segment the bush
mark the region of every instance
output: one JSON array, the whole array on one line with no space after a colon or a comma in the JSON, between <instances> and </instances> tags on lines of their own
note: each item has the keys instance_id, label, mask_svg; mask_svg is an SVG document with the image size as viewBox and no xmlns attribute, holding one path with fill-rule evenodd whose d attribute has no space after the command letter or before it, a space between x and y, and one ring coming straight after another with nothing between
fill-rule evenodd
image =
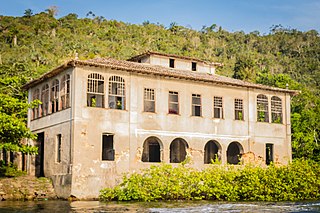
<instances>
[{"instance_id":1,"label":"bush","mask_svg":"<svg viewBox=\"0 0 320 213\"><path fill-rule=\"evenodd\" d=\"M278 167L272 164L266 168L251 165L241 166L222 166L214 165L207 169L200 171L190 168L182 164L175 168L167 164L163 164L160 166L152 166L148 169L144 170L140 173L135 173L123 176L123 182L114 188L108 188L100 190L100 199L106 201L114 200L125 201L135 200L140 201L171 200L203 200L250 201L290 201L320 199L320 180L317 175L320 174L320 165L314 162L305 160L294 160L290 165Z\"/></svg>"},{"instance_id":2,"label":"bush","mask_svg":"<svg viewBox=\"0 0 320 213\"><path fill-rule=\"evenodd\" d=\"M11 163L10 163L7 165L6 166L3 160L1 160L0 163L0 177L16 177L24 175L26 175L26 172L24 171L18 170L17 166Z\"/></svg>"}]
</instances>

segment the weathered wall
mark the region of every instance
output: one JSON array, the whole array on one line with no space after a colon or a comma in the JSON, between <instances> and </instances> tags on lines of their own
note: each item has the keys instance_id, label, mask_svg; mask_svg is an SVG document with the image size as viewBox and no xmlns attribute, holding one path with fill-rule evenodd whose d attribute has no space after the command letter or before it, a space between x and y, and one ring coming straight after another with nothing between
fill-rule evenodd
<instances>
[{"instance_id":1,"label":"weathered wall","mask_svg":"<svg viewBox=\"0 0 320 213\"><path fill-rule=\"evenodd\" d=\"M270 102L271 96L276 95L282 99L284 107L289 99L281 93L277 94L273 92L258 90L200 83L193 83L182 80L151 76L129 74L122 71L89 67L83 68L76 68L75 85L76 90L74 107L75 119L74 134L74 158L71 194L77 197L86 198L97 197L100 189L107 186L111 186L119 181L122 173L142 169L158 163L151 163L141 162L141 156L145 139L153 135L162 141L162 162L170 163L169 144L176 138L183 138L188 144L187 155L190 159L193 166L197 168L204 168L204 145L211 140L216 140L221 145L221 161L226 164L226 153L228 146L231 142L236 141L242 145L244 153L254 153L255 157L265 163L265 143L273 143L275 160L285 165L291 158L291 153L287 150L290 145L290 135L287 131L289 127L284 124L257 123L256 98L259 93L267 95ZM93 72L97 72L103 75L105 80L105 91L108 91L108 80L111 75L119 75L125 79L126 87L126 110L86 107L87 76ZM102 161L102 133L110 133L114 134L115 161ZM156 92L156 113L149 113L143 112L143 94L144 88L154 88ZM179 91L180 115L168 114L168 91ZM224 119L213 119L213 96L223 96ZM191 96L193 94L201 94L202 106L202 117L191 116ZM234 98L240 98L244 100L244 121L234 120ZM290 110L283 107L283 120L288 122ZM105 93L105 105L107 106L109 94Z\"/></svg>"}]
</instances>

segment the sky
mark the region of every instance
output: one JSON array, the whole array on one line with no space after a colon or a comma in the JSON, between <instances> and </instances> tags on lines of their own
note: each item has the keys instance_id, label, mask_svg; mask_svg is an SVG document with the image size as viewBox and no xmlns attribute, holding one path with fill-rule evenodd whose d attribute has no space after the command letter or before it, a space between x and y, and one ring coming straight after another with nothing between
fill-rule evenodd
<instances>
[{"instance_id":1,"label":"sky","mask_svg":"<svg viewBox=\"0 0 320 213\"><path fill-rule=\"evenodd\" d=\"M320 0L54 0L0 0L0 15L11 16L23 16L26 9L31 9L34 14L44 11L51 6L57 6L58 10L57 19L71 13L75 13L80 17L86 17L87 12L91 11L97 16L102 16L109 20L115 20L135 24L141 24L145 21L162 24L167 27L174 22L179 25L197 30L201 30L202 26L209 26L215 24L230 32L241 31L248 33L258 31L262 34L268 34L272 26L281 24L284 28L297 29L301 31L315 30L320 31Z\"/></svg>"}]
</instances>

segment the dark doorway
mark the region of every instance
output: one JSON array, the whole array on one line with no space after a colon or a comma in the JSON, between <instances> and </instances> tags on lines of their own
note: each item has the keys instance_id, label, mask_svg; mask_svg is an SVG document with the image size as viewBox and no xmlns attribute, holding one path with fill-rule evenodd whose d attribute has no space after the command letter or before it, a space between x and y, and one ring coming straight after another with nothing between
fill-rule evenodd
<instances>
[{"instance_id":1,"label":"dark doorway","mask_svg":"<svg viewBox=\"0 0 320 213\"><path fill-rule=\"evenodd\" d=\"M242 152L243 154L243 149L240 143L236 142L233 142L229 144L227 151L227 163L230 164L235 164L233 165L239 164L241 156Z\"/></svg>"},{"instance_id":2,"label":"dark doorway","mask_svg":"<svg viewBox=\"0 0 320 213\"><path fill-rule=\"evenodd\" d=\"M186 141L180 138L178 138L173 140L170 146L170 163L179 163L185 160L186 158L186 150L188 147L188 145Z\"/></svg>"},{"instance_id":3,"label":"dark doorway","mask_svg":"<svg viewBox=\"0 0 320 213\"><path fill-rule=\"evenodd\" d=\"M273 159L273 144L268 144L267 142L266 147L266 165L270 165L274 160Z\"/></svg>"},{"instance_id":4,"label":"dark doorway","mask_svg":"<svg viewBox=\"0 0 320 213\"><path fill-rule=\"evenodd\" d=\"M37 142L36 146L38 147L38 154L36 155L35 164L35 176L38 177L44 177L44 138L44 132L42 132L37 134Z\"/></svg>"},{"instance_id":5,"label":"dark doorway","mask_svg":"<svg viewBox=\"0 0 320 213\"><path fill-rule=\"evenodd\" d=\"M217 141L213 141L213 140L206 143L204 150L204 162L205 164L209 164L213 161L219 160L217 161L221 161L219 152L221 149L219 143Z\"/></svg>"},{"instance_id":6,"label":"dark doorway","mask_svg":"<svg viewBox=\"0 0 320 213\"><path fill-rule=\"evenodd\" d=\"M142 161L145 162L161 162L161 148L160 144L161 142L158 138L154 137L150 137L145 140L143 147Z\"/></svg>"}]
</instances>

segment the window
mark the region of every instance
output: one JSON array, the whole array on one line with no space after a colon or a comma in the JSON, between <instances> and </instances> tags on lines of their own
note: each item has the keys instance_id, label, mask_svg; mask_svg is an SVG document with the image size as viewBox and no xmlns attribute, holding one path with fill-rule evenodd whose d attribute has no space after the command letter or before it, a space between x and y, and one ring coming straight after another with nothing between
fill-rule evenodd
<instances>
[{"instance_id":1,"label":"window","mask_svg":"<svg viewBox=\"0 0 320 213\"><path fill-rule=\"evenodd\" d=\"M192 71L196 71L197 69L197 63L196 62L192 62Z\"/></svg>"},{"instance_id":2,"label":"window","mask_svg":"<svg viewBox=\"0 0 320 213\"><path fill-rule=\"evenodd\" d=\"M223 116L223 108L222 97L214 97L214 118L221 118L222 120Z\"/></svg>"},{"instance_id":3,"label":"window","mask_svg":"<svg viewBox=\"0 0 320 213\"><path fill-rule=\"evenodd\" d=\"M61 109L65 109L70 107L70 75L66 74L68 75L64 75L61 82L61 92L60 90L61 98Z\"/></svg>"},{"instance_id":4,"label":"window","mask_svg":"<svg viewBox=\"0 0 320 213\"><path fill-rule=\"evenodd\" d=\"M183 162L186 158L187 153L186 150L188 148L188 144L187 143L184 139L180 138L177 138L173 140L170 145L170 163L179 163Z\"/></svg>"},{"instance_id":5,"label":"window","mask_svg":"<svg viewBox=\"0 0 320 213\"><path fill-rule=\"evenodd\" d=\"M235 99L234 105L235 109L235 120L244 120L243 105L243 100L241 99Z\"/></svg>"},{"instance_id":6,"label":"window","mask_svg":"<svg viewBox=\"0 0 320 213\"><path fill-rule=\"evenodd\" d=\"M42 116L44 116L48 115L49 111L49 86L50 85L46 84L42 87L41 96L41 103L42 101L41 108L40 106L42 112Z\"/></svg>"},{"instance_id":7,"label":"window","mask_svg":"<svg viewBox=\"0 0 320 213\"><path fill-rule=\"evenodd\" d=\"M273 161L273 144L268 144L267 142L266 147L266 165L270 165Z\"/></svg>"},{"instance_id":8,"label":"window","mask_svg":"<svg viewBox=\"0 0 320 213\"><path fill-rule=\"evenodd\" d=\"M192 94L192 116L201 116L201 95L197 94Z\"/></svg>"},{"instance_id":9,"label":"window","mask_svg":"<svg viewBox=\"0 0 320 213\"><path fill-rule=\"evenodd\" d=\"M169 91L169 114L179 114L179 107L178 92Z\"/></svg>"},{"instance_id":10,"label":"window","mask_svg":"<svg viewBox=\"0 0 320 213\"><path fill-rule=\"evenodd\" d=\"M274 95L271 99L271 111L272 123L282 123L282 102L280 98L275 96Z\"/></svg>"},{"instance_id":11,"label":"window","mask_svg":"<svg viewBox=\"0 0 320 213\"><path fill-rule=\"evenodd\" d=\"M39 108L39 106L37 106L33 108L32 111L32 119L36 119L36 118L40 117ZM36 89L33 94L32 99L33 101L38 100L40 100L40 93L39 89Z\"/></svg>"},{"instance_id":12,"label":"window","mask_svg":"<svg viewBox=\"0 0 320 213\"><path fill-rule=\"evenodd\" d=\"M114 109L118 109L125 110L125 82L123 78L118 76L111 76L109 79L109 108Z\"/></svg>"},{"instance_id":13,"label":"window","mask_svg":"<svg viewBox=\"0 0 320 213\"><path fill-rule=\"evenodd\" d=\"M51 94L50 96L51 100L50 99L51 103L51 112L53 113L58 111L59 109L59 79L58 81L57 79L53 81L51 88Z\"/></svg>"},{"instance_id":14,"label":"window","mask_svg":"<svg viewBox=\"0 0 320 213\"><path fill-rule=\"evenodd\" d=\"M92 107L104 107L104 78L102 75L95 73L93 73L88 76L87 89L87 106Z\"/></svg>"},{"instance_id":15,"label":"window","mask_svg":"<svg viewBox=\"0 0 320 213\"><path fill-rule=\"evenodd\" d=\"M219 143L216 141L212 140L208 142L207 142L204 149L204 162L205 164L209 164L213 162L216 162L221 161L221 147Z\"/></svg>"},{"instance_id":16,"label":"window","mask_svg":"<svg viewBox=\"0 0 320 213\"><path fill-rule=\"evenodd\" d=\"M59 163L61 162L61 153L62 147L61 149L61 144L62 140L61 142L62 137L61 134L58 134L56 137L56 162Z\"/></svg>"},{"instance_id":17,"label":"window","mask_svg":"<svg viewBox=\"0 0 320 213\"><path fill-rule=\"evenodd\" d=\"M257 96L257 121L260 122L269 122L268 104L268 101L267 96L261 94Z\"/></svg>"},{"instance_id":18,"label":"window","mask_svg":"<svg viewBox=\"0 0 320 213\"><path fill-rule=\"evenodd\" d=\"M155 96L154 89L150 89L146 88L144 90L144 111L147 112L155 112Z\"/></svg>"},{"instance_id":19,"label":"window","mask_svg":"<svg viewBox=\"0 0 320 213\"><path fill-rule=\"evenodd\" d=\"M106 133L102 135L102 160L113 161L114 161L114 155L113 140L113 134Z\"/></svg>"},{"instance_id":20,"label":"window","mask_svg":"<svg viewBox=\"0 0 320 213\"><path fill-rule=\"evenodd\" d=\"M243 153L243 149L242 145L238 142L234 142L230 143L227 149L227 163L230 164L239 164L240 160L241 157Z\"/></svg>"},{"instance_id":21,"label":"window","mask_svg":"<svg viewBox=\"0 0 320 213\"><path fill-rule=\"evenodd\" d=\"M161 162L161 150L162 144L160 140L158 138L154 137L150 137L146 139L143 146L142 161L143 162Z\"/></svg>"},{"instance_id":22,"label":"window","mask_svg":"<svg viewBox=\"0 0 320 213\"><path fill-rule=\"evenodd\" d=\"M174 68L175 66L175 60L173 59L169 59L169 66L170 68Z\"/></svg>"}]
</instances>

